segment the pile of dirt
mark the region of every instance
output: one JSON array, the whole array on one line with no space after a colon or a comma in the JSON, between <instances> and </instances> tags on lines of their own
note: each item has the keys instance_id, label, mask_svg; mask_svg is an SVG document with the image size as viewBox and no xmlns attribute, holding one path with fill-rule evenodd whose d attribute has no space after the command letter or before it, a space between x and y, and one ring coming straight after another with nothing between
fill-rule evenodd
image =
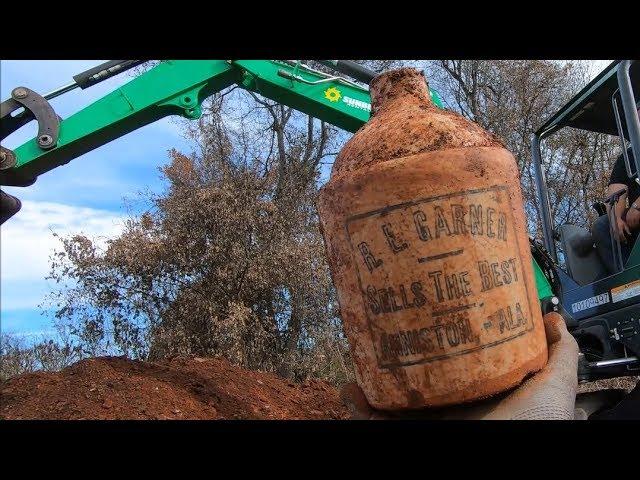
<instances>
[{"instance_id":1,"label":"pile of dirt","mask_svg":"<svg viewBox=\"0 0 640 480\"><path fill-rule=\"evenodd\" d=\"M250 371L231 365L225 359L209 358L177 358L157 363L135 361L119 357L102 357L81 361L59 372L36 372L15 377L0 383L0 419L279 419L343 419L348 417L347 410L340 400L337 389L323 381L313 380L298 384L290 382L269 373Z\"/></svg>"}]
</instances>

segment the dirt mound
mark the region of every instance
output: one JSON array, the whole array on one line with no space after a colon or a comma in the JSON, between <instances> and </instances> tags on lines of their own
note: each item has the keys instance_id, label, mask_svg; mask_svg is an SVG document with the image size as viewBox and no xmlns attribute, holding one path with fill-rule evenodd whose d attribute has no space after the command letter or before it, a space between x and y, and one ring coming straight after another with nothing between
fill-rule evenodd
<instances>
[{"instance_id":1,"label":"dirt mound","mask_svg":"<svg viewBox=\"0 0 640 480\"><path fill-rule=\"evenodd\" d=\"M347 411L341 401L337 390L325 382L314 380L300 384L292 383L269 373L248 371L230 364L223 359L209 358L179 358L156 363L134 361L118 357L104 357L81 361L59 372L38 372L19 376L0 383L0 419L342 419L347 417Z\"/></svg>"}]
</instances>

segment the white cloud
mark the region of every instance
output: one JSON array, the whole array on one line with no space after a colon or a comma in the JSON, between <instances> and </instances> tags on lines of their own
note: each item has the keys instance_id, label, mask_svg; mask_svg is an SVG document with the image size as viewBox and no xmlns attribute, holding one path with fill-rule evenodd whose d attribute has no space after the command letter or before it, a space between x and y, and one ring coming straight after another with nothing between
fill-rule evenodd
<instances>
[{"instance_id":1,"label":"white cloud","mask_svg":"<svg viewBox=\"0 0 640 480\"><path fill-rule=\"evenodd\" d=\"M102 244L109 238L116 236L122 231L124 217L114 212L50 202L24 201L20 211L0 228L1 247L0 252L1 280L3 287L11 285L24 285L18 294L14 288L2 288L2 311L20 308L36 308L41 298L33 293L44 290L47 282L44 278L49 272L49 255L61 247L59 240L52 236L52 231L61 235L73 233L83 233L92 238L97 236ZM11 295L4 296L5 290L11 291Z\"/></svg>"}]
</instances>

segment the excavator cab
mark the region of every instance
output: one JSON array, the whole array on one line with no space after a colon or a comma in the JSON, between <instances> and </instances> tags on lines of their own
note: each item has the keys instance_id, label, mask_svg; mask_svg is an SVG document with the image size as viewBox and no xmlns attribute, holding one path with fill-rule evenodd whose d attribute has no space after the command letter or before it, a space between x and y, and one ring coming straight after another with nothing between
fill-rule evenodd
<instances>
[{"instance_id":1,"label":"excavator cab","mask_svg":"<svg viewBox=\"0 0 640 480\"><path fill-rule=\"evenodd\" d=\"M542 165L541 144L552 135L559 135L571 128L617 136L620 140L627 174L631 180L640 183L640 123L637 110L640 97L640 61L625 60L613 62L535 132L532 143L532 153L542 225L544 248L540 248L546 257L544 272L560 302L567 325L579 344L583 353L581 379L586 380L627 375L640 375L640 257L640 237L636 241L627 260L620 254L620 244L613 232L617 222L611 222L610 240L614 251L616 269L613 273L606 268L598 253L590 230L572 224L554 225L549 200L549 192ZM599 216L607 214L606 204L613 207L625 190L604 199L592 198L593 206Z\"/></svg>"}]
</instances>

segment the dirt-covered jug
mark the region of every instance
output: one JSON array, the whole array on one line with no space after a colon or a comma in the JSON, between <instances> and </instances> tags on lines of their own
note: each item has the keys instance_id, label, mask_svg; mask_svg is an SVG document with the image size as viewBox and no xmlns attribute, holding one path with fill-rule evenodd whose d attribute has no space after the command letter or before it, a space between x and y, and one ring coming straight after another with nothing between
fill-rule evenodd
<instances>
[{"instance_id":1,"label":"dirt-covered jug","mask_svg":"<svg viewBox=\"0 0 640 480\"><path fill-rule=\"evenodd\" d=\"M419 70L404 68L381 74L371 82L371 119L348 141L336 159L329 182L322 189L318 203L328 259L339 300L341 316L353 356L358 383L374 408L393 410L443 406L487 397L520 384L524 377L542 368L547 360L547 347L541 312L536 291L517 163L496 137L459 115L433 106L425 78Z\"/></svg>"}]
</instances>

